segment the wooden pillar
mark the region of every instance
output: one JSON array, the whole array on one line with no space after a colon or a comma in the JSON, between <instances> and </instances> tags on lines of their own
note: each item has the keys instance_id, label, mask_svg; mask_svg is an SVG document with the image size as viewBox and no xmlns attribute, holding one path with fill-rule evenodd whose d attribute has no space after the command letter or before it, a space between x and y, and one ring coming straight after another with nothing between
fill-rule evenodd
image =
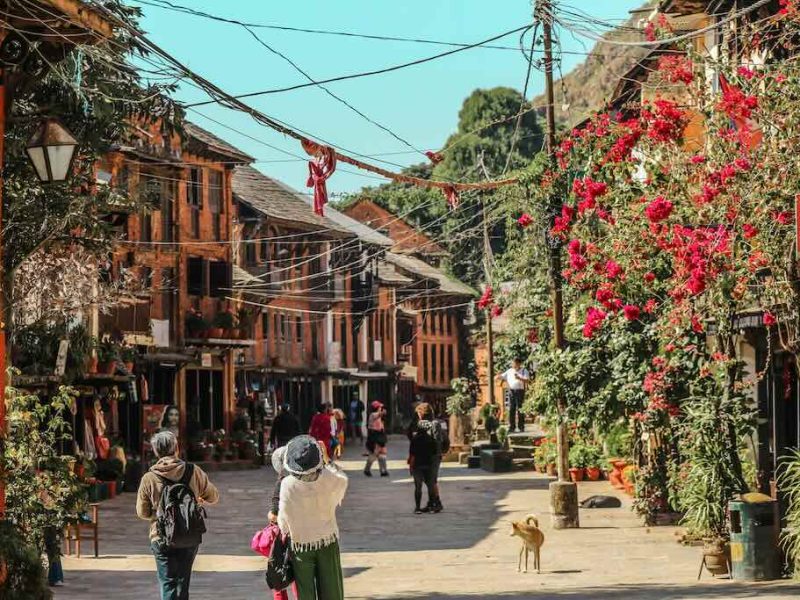
<instances>
[{"instance_id":1,"label":"wooden pillar","mask_svg":"<svg viewBox=\"0 0 800 600\"><path fill-rule=\"evenodd\" d=\"M0 435L0 451L3 451L6 434L6 420L5 397L7 374L6 320L7 316L5 302L5 290L0 295ZM0 168L4 165L5 148L4 141L5 135L7 91L4 72L0 71ZM2 214L4 180L2 178L2 169L0 169L0 281L5 281L5 274L3 270L2 235ZM2 473L0 475L0 519L4 519L6 509L5 486Z\"/></svg>"}]
</instances>

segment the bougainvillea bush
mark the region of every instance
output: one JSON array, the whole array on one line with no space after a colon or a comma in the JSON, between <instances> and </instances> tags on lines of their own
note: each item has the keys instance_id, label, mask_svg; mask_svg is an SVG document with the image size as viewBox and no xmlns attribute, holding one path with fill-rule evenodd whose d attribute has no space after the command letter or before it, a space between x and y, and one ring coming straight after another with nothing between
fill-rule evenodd
<instances>
[{"instance_id":1,"label":"bougainvillea bush","mask_svg":"<svg viewBox=\"0 0 800 600\"><path fill-rule=\"evenodd\" d=\"M567 400L569 417L597 425L622 417L632 424L639 464L637 507L646 517L668 508L684 511L686 523L700 535L724 536L726 500L747 489L739 454L755 424L748 396L759 374L746 376L738 349L737 315L760 314L763 334L796 356L800 348L797 306L800 298L796 268L795 208L800 198L800 70L797 61L779 59L793 50L788 41L797 35L797 23L786 13L743 38L753 45L742 53L767 49L775 59L766 65L715 63L690 51L669 53L655 62L640 105L598 114L562 138L554 163L533 165L527 196L519 208L518 235L541 248L546 226L550 246L560 245L569 348L554 354L549 348L542 351L540 376L548 382L537 398L544 406L557 396ZM530 269L531 252L514 253L520 273ZM546 333L548 325L525 323Z\"/></svg>"}]
</instances>

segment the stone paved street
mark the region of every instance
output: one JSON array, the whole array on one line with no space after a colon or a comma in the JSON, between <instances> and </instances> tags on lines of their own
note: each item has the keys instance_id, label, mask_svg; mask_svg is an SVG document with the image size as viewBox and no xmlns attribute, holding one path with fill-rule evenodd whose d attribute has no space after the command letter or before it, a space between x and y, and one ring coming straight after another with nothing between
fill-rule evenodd
<instances>
[{"instance_id":1,"label":"stone paved street","mask_svg":"<svg viewBox=\"0 0 800 600\"><path fill-rule=\"evenodd\" d=\"M446 600L477 598L487 600L648 598L652 599L729 598L757 597L767 599L795 598L800 591L796 584L740 585L705 575L698 584L699 550L675 544L676 528L641 528L626 504L622 509L581 511L581 530L554 531L549 528L547 479L527 472L496 476L454 465L444 467L442 487L446 510L438 515L412 515L412 484L404 467L405 445L399 437L391 446L391 479L363 477L360 451L353 447L343 465L351 477L351 487L340 513L346 598L364 600L419 598ZM271 470L216 474L223 501L210 511L209 530L196 565L192 588L192 599L256 600L269 597L263 581L264 561L249 550L251 534L265 522L267 498L275 477ZM148 600L158 598L153 561L146 542L146 524L133 517L134 494L126 494L103 504L101 558L65 559L67 585L56 592L56 600ZM542 573L517 574L518 539L509 537L510 521L531 512L538 514L546 532ZM581 484L580 497L609 492L610 488L603 482Z\"/></svg>"}]
</instances>

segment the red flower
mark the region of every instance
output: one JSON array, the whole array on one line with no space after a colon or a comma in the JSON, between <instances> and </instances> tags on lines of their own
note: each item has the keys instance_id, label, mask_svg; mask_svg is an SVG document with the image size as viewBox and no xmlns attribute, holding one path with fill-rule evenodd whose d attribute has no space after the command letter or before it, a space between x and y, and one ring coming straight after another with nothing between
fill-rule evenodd
<instances>
[{"instance_id":1,"label":"red flower","mask_svg":"<svg viewBox=\"0 0 800 600\"><path fill-rule=\"evenodd\" d=\"M500 305L494 304L491 310L491 317L494 318L501 316L503 313L503 309Z\"/></svg>"},{"instance_id":2,"label":"red flower","mask_svg":"<svg viewBox=\"0 0 800 600\"><path fill-rule=\"evenodd\" d=\"M691 162L694 164L704 164L707 160L706 156L700 155L695 155L691 158Z\"/></svg>"},{"instance_id":3,"label":"red flower","mask_svg":"<svg viewBox=\"0 0 800 600\"><path fill-rule=\"evenodd\" d=\"M705 330L702 323L697 315L692 315L692 330L696 333L703 333Z\"/></svg>"},{"instance_id":4,"label":"red flower","mask_svg":"<svg viewBox=\"0 0 800 600\"><path fill-rule=\"evenodd\" d=\"M644 29L644 34L647 41L652 42L656 40L656 29L655 25L652 21L648 22Z\"/></svg>"},{"instance_id":5,"label":"red flower","mask_svg":"<svg viewBox=\"0 0 800 600\"><path fill-rule=\"evenodd\" d=\"M619 278L622 275L623 271L622 267L619 264L612 260L608 260L605 265L605 269L607 277L612 280Z\"/></svg>"},{"instance_id":6,"label":"red flower","mask_svg":"<svg viewBox=\"0 0 800 600\"><path fill-rule=\"evenodd\" d=\"M563 205L560 216L555 217L553 226L551 230L552 235L559 237L564 237L570 226L575 212L573 208L567 205Z\"/></svg>"},{"instance_id":7,"label":"red flower","mask_svg":"<svg viewBox=\"0 0 800 600\"><path fill-rule=\"evenodd\" d=\"M516 220L521 227L525 228L533 223L533 219L528 213L524 213Z\"/></svg>"},{"instance_id":8,"label":"red flower","mask_svg":"<svg viewBox=\"0 0 800 600\"><path fill-rule=\"evenodd\" d=\"M655 113L644 110L642 114L649 118L650 124L647 134L649 138L659 142L668 142L677 140L681 135L686 123L685 113L679 109L677 103L666 100L661 99L654 101L655 107Z\"/></svg>"},{"instance_id":9,"label":"red flower","mask_svg":"<svg viewBox=\"0 0 800 600\"><path fill-rule=\"evenodd\" d=\"M648 299L644 306L644 311L649 314L652 314L656 309L658 305L656 300L652 298Z\"/></svg>"},{"instance_id":10,"label":"red flower","mask_svg":"<svg viewBox=\"0 0 800 600\"><path fill-rule=\"evenodd\" d=\"M744 239L751 239L758 234L758 229L750 224L746 223L742 225L743 235Z\"/></svg>"},{"instance_id":11,"label":"red flower","mask_svg":"<svg viewBox=\"0 0 800 600\"><path fill-rule=\"evenodd\" d=\"M689 85L693 80L693 64L688 57L681 55L666 55L659 58L657 70L663 72L670 83L677 83L681 82Z\"/></svg>"},{"instance_id":12,"label":"red flower","mask_svg":"<svg viewBox=\"0 0 800 600\"><path fill-rule=\"evenodd\" d=\"M673 209L673 204L661 196L657 196L645 209L645 214L651 223L657 223L664 220L669 217Z\"/></svg>"},{"instance_id":13,"label":"red flower","mask_svg":"<svg viewBox=\"0 0 800 600\"><path fill-rule=\"evenodd\" d=\"M644 278L645 282L650 283L654 282L656 278L656 277L655 273L651 272L647 272L646 274L645 272Z\"/></svg>"},{"instance_id":14,"label":"red flower","mask_svg":"<svg viewBox=\"0 0 800 600\"><path fill-rule=\"evenodd\" d=\"M494 303L493 295L493 291L491 286L486 286L477 304L477 305L480 310L484 310Z\"/></svg>"},{"instance_id":15,"label":"red flower","mask_svg":"<svg viewBox=\"0 0 800 600\"><path fill-rule=\"evenodd\" d=\"M792 216L791 212L787 211L774 211L773 214L773 218L778 224L783 225L787 225L791 224L792 220Z\"/></svg>"},{"instance_id":16,"label":"red flower","mask_svg":"<svg viewBox=\"0 0 800 600\"><path fill-rule=\"evenodd\" d=\"M539 333L538 329L533 328L529 330L527 338L528 338L528 342L532 344L537 343L538 343L539 339Z\"/></svg>"},{"instance_id":17,"label":"red flower","mask_svg":"<svg viewBox=\"0 0 800 600\"><path fill-rule=\"evenodd\" d=\"M746 66L743 65L738 68L737 72L739 76L747 80L750 80L756 76L756 72Z\"/></svg>"},{"instance_id":18,"label":"red flower","mask_svg":"<svg viewBox=\"0 0 800 600\"><path fill-rule=\"evenodd\" d=\"M693 274L686 283L686 287L693 295L697 295L701 293L706 289L706 285L705 278L701 275L697 274Z\"/></svg>"},{"instance_id":19,"label":"red flower","mask_svg":"<svg viewBox=\"0 0 800 600\"><path fill-rule=\"evenodd\" d=\"M630 321L634 321L639 319L640 315L640 308L637 306L628 304L623 307L623 313L626 319Z\"/></svg>"},{"instance_id":20,"label":"red flower","mask_svg":"<svg viewBox=\"0 0 800 600\"><path fill-rule=\"evenodd\" d=\"M583 333L584 337L589 338L593 337L596 332L601 326L607 315L605 311L595 307L589 307L587 310L587 314L586 321L583 328Z\"/></svg>"},{"instance_id":21,"label":"red flower","mask_svg":"<svg viewBox=\"0 0 800 600\"><path fill-rule=\"evenodd\" d=\"M763 324L768 327L775 325L777 323L777 319L774 314L767 310L763 315Z\"/></svg>"}]
</instances>

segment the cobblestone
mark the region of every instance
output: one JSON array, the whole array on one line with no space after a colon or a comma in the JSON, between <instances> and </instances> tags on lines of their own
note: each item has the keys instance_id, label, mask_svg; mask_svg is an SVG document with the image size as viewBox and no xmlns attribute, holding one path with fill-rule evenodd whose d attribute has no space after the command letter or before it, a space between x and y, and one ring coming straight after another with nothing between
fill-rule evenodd
<instances>
[{"instance_id":1,"label":"cobblestone","mask_svg":"<svg viewBox=\"0 0 800 600\"><path fill-rule=\"evenodd\" d=\"M412 484L404 465L405 445L399 438L391 444L391 478L365 478L359 449L350 449L343 464L351 477L351 485L340 513L346 598L356 600L420 599L449 600L480 598L484 600L562 599L730 599L756 596L770 600L796 598L800 587L789 582L755 585L738 584L706 575L698 583L699 549L682 547L675 540L678 530L673 527L643 528L635 517L626 498L622 509L581 510L581 530L553 531L549 526L547 478L527 472L495 475L447 464L442 471L443 514L414 516L412 512ZM209 530L197 561L192 586L193 600L255 600L269 597L263 581L264 560L249 551L250 537L264 523L274 475L270 468L257 471L213 473L223 500L210 510ZM134 518L134 494L125 494L103 504L101 512L101 558L65 559L66 586L57 590L55 600L149 600L158 598L154 562L148 550L146 524ZM538 514L546 536L542 557L543 573L517 574L518 539L510 537L510 522L532 512ZM612 492L606 483L580 483L580 497Z\"/></svg>"}]
</instances>

